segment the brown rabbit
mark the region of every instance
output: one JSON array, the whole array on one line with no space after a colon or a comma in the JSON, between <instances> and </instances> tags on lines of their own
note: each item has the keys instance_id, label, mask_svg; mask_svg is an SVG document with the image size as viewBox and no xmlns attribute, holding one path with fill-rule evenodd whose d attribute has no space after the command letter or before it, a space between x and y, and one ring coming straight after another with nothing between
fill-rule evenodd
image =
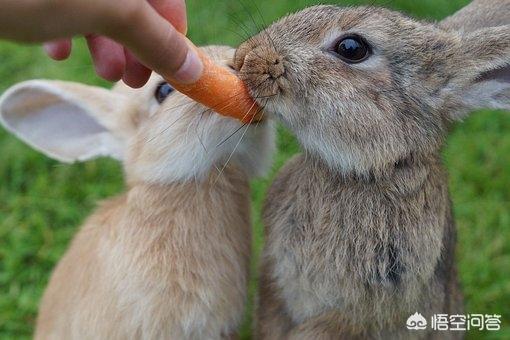
<instances>
[{"instance_id":1,"label":"brown rabbit","mask_svg":"<svg viewBox=\"0 0 510 340\"><path fill-rule=\"evenodd\" d=\"M143 89L133 90L119 83L112 91L78 84L50 81L30 81L14 86L0 100L1 119L5 126L28 144L61 161L82 161L99 156L110 156L124 161L128 187L125 193L104 203L87 221L73 240L69 249L54 271L42 301L36 327L35 339L209 339L234 338L243 315L250 255L250 194L248 180L251 176L260 174L270 163L270 155L273 149L273 132L269 121L244 127L237 121L219 116L176 92L158 76L154 76ZM224 46L205 49L220 64L232 60L233 50ZM236 129L241 132L226 140Z\"/></svg>"},{"instance_id":2,"label":"brown rabbit","mask_svg":"<svg viewBox=\"0 0 510 340\"><path fill-rule=\"evenodd\" d=\"M433 331L430 322L435 313L462 314L463 306L455 265L455 229L448 189L447 176L440 154L449 126L476 108L510 109L510 26L483 28L474 15L494 20L494 24L510 23L509 1L479 1L472 4L478 10L464 10L441 25L416 21L393 11L374 7L344 8L333 6L315 6L285 17L243 44L237 50L234 63L255 97L269 98L264 109L295 133L304 150L283 168L269 190L263 214L266 231L266 242L262 261L257 331L260 339L366 339L463 338L463 331ZM417 311L430 323L426 330L406 330L406 320Z\"/></svg>"}]
</instances>

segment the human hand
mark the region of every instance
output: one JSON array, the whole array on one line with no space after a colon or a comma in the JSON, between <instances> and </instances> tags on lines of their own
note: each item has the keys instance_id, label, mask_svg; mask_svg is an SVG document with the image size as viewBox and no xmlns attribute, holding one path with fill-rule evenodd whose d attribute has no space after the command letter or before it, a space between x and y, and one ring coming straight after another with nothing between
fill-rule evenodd
<instances>
[{"instance_id":1,"label":"human hand","mask_svg":"<svg viewBox=\"0 0 510 340\"><path fill-rule=\"evenodd\" d=\"M195 51L189 45L181 33L185 34L187 27L185 0L126 0L120 1L101 0L4 0L0 13L0 37L21 42L38 42L53 41L45 46L47 53L53 58L59 60L65 59L70 55L72 47L70 38L76 35L85 35L98 75L113 82L122 78L129 86L138 87L145 85L152 69L164 77L184 83L192 83L200 77L202 70L202 64Z\"/></svg>"}]
</instances>

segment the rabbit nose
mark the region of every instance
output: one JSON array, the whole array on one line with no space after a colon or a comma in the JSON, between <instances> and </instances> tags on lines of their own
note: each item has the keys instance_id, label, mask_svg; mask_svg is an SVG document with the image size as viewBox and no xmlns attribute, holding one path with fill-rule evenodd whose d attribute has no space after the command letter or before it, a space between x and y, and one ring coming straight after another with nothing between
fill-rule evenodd
<instances>
[{"instance_id":1,"label":"rabbit nose","mask_svg":"<svg viewBox=\"0 0 510 340\"><path fill-rule=\"evenodd\" d=\"M259 48L248 49L241 49L236 55L234 62L236 70L245 74L254 76L255 75L265 75L273 80L277 80L285 74L285 67L283 58L274 51L266 48L258 47Z\"/></svg>"},{"instance_id":2,"label":"rabbit nose","mask_svg":"<svg viewBox=\"0 0 510 340\"><path fill-rule=\"evenodd\" d=\"M263 75L267 75L271 80L276 80L285 74L285 69L283 59L275 51L259 49L255 49L246 55L245 65L250 68L250 72L254 72Z\"/></svg>"},{"instance_id":3,"label":"rabbit nose","mask_svg":"<svg viewBox=\"0 0 510 340\"><path fill-rule=\"evenodd\" d=\"M270 60L267 62L268 66L268 72L267 72L273 79L277 79L283 75L284 75L285 71L285 69L282 58L280 56L276 56L273 60Z\"/></svg>"},{"instance_id":4,"label":"rabbit nose","mask_svg":"<svg viewBox=\"0 0 510 340\"><path fill-rule=\"evenodd\" d=\"M249 40L240 46L236 52L234 59L234 67L242 79L255 95L262 97L267 96L268 98L288 89L288 82L286 78L286 60L284 55L280 55L279 52L274 49L272 44L262 42L259 40Z\"/></svg>"}]
</instances>

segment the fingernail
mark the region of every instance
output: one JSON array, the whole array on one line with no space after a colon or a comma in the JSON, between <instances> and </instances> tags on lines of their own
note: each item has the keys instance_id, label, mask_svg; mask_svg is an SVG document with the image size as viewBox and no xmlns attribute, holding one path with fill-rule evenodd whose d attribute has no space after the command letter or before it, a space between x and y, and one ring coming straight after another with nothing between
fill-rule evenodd
<instances>
[{"instance_id":1,"label":"fingernail","mask_svg":"<svg viewBox=\"0 0 510 340\"><path fill-rule=\"evenodd\" d=\"M187 53L186 58L180 69L175 73L173 78L177 81L184 84L191 84L196 82L201 77L203 70L203 65L197 53L193 48L189 48Z\"/></svg>"}]
</instances>

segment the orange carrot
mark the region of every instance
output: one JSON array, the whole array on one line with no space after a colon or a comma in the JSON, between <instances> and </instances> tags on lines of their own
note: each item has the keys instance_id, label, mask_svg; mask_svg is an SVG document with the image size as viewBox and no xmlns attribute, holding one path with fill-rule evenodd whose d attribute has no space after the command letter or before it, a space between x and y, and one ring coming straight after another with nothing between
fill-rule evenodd
<instances>
[{"instance_id":1,"label":"orange carrot","mask_svg":"<svg viewBox=\"0 0 510 340\"><path fill-rule=\"evenodd\" d=\"M212 109L222 115L238 119L244 123L251 123L259 121L260 109L256 102L252 98L244 82L237 76L224 67L217 64L213 61L203 52L197 48L197 51L204 65L203 74L199 80L192 84L179 84L169 79L170 84L177 90L194 100Z\"/></svg>"}]
</instances>

